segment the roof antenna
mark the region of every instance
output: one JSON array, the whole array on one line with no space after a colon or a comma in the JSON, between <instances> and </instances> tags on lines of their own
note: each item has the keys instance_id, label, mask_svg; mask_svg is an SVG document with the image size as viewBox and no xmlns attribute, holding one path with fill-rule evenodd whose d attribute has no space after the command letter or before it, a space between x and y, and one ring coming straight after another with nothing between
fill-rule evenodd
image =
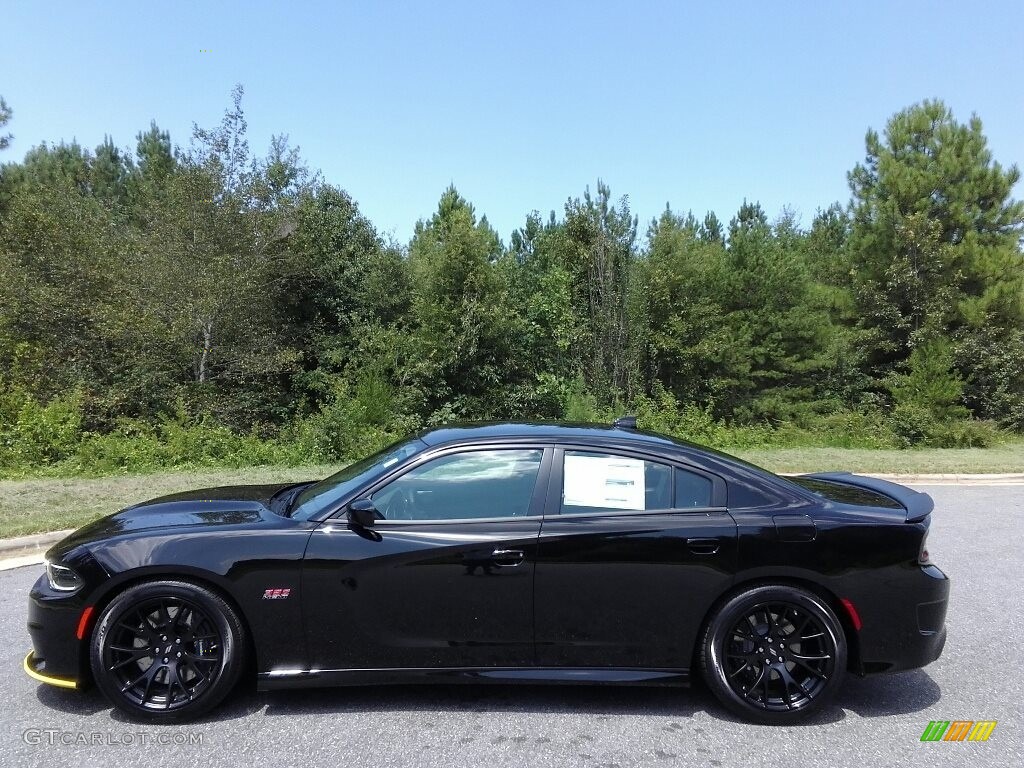
<instances>
[{"instance_id":1,"label":"roof antenna","mask_svg":"<svg viewBox=\"0 0 1024 768\"><path fill-rule=\"evenodd\" d=\"M637 427L637 419L635 415L625 415L613 421L613 427L617 428L635 430Z\"/></svg>"}]
</instances>

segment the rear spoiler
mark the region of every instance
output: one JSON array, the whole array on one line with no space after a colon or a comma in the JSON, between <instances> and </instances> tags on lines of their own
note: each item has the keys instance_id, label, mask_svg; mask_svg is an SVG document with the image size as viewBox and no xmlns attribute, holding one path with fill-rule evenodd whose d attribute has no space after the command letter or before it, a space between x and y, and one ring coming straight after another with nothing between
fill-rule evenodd
<instances>
[{"instance_id":1,"label":"rear spoiler","mask_svg":"<svg viewBox=\"0 0 1024 768\"><path fill-rule=\"evenodd\" d=\"M931 513L934 508L934 501L928 494L916 491L908 487L882 479L853 474L848 472L824 472L804 475L805 477L838 483L866 489L880 493L894 500L903 506L907 512L907 522L915 522L923 519Z\"/></svg>"}]
</instances>

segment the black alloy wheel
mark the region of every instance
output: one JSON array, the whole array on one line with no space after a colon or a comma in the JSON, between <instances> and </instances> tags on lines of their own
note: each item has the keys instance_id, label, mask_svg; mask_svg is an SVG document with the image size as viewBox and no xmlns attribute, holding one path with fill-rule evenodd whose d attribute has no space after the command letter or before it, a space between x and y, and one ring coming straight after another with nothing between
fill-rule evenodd
<instances>
[{"instance_id":1,"label":"black alloy wheel","mask_svg":"<svg viewBox=\"0 0 1024 768\"><path fill-rule=\"evenodd\" d=\"M243 628L235 612L221 597L206 589L186 582L160 581L142 584L131 588L111 602L98 621L91 644L91 664L97 685L114 705L139 719L177 721L195 718L219 703L235 684L243 666Z\"/></svg>"},{"instance_id":2,"label":"black alloy wheel","mask_svg":"<svg viewBox=\"0 0 1024 768\"><path fill-rule=\"evenodd\" d=\"M764 723L780 724L800 719L820 709L838 688L846 668L847 646L843 630L835 614L820 597L804 590L786 586L762 586L739 594L722 606L709 623L701 649L701 668L710 688L729 709L746 719Z\"/></svg>"}]
</instances>

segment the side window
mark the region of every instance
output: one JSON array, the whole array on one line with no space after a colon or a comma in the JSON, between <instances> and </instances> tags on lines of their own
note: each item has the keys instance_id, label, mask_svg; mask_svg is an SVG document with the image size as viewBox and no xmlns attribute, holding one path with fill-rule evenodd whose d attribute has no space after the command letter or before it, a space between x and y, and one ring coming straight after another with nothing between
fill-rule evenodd
<instances>
[{"instance_id":1,"label":"side window","mask_svg":"<svg viewBox=\"0 0 1024 768\"><path fill-rule=\"evenodd\" d=\"M672 471L669 466L639 459L596 452L566 450L564 454L561 512L567 514L600 511L669 509L672 505Z\"/></svg>"},{"instance_id":2,"label":"side window","mask_svg":"<svg viewBox=\"0 0 1024 768\"><path fill-rule=\"evenodd\" d=\"M713 484L711 480L698 474L677 468L673 471L675 475L675 488L674 507L679 509L707 507L711 506Z\"/></svg>"},{"instance_id":3,"label":"side window","mask_svg":"<svg viewBox=\"0 0 1024 768\"><path fill-rule=\"evenodd\" d=\"M737 480L729 482L728 491L728 504L730 508L751 508L769 506L780 501L778 497L746 483Z\"/></svg>"},{"instance_id":4,"label":"side window","mask_svg":"<svg viewBox=\"0 0 1024 768\"><path fill-rule=\"evenodd\" d=\"M379 490L370 498L385 520L442 520L523 516L528 515L543 454L543 450L497 450L470 451L443 456L416 467Z\"/></svg>"}]
</instances>

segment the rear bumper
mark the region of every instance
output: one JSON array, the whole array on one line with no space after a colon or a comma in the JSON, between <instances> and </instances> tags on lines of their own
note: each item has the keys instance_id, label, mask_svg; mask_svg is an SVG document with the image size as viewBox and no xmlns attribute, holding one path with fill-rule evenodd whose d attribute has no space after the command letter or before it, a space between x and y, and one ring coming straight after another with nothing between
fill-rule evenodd
<instances>
[{"instance_id":1,"label":"rear bumper","mask_svg":"<svg viewBox=\"0 0 1024 768\"><path fill-rule=\"evenodd\" d=\"M939 568L930 565L915 568L895 585L880 608L884 609L863 616L863 627L859 637L861 668L866 672L899 671L922 667L937 660L943 651L947 636L945 621L950 589L950 580Z\"/></svg>"},{"instance_id":2,"label":"rear bumper","mask_svg":"<svg viewBox=\"0 0 1024 768\"><path fill-rule=\"evenodd\" d=\"M908 645L895 663L888 671L896 671L912 669L923 667L937 660L943 651L947 636L947 629L943 626L938 632L928 633L920 633L913 643Z\"/></svg>"}]
</instances>

